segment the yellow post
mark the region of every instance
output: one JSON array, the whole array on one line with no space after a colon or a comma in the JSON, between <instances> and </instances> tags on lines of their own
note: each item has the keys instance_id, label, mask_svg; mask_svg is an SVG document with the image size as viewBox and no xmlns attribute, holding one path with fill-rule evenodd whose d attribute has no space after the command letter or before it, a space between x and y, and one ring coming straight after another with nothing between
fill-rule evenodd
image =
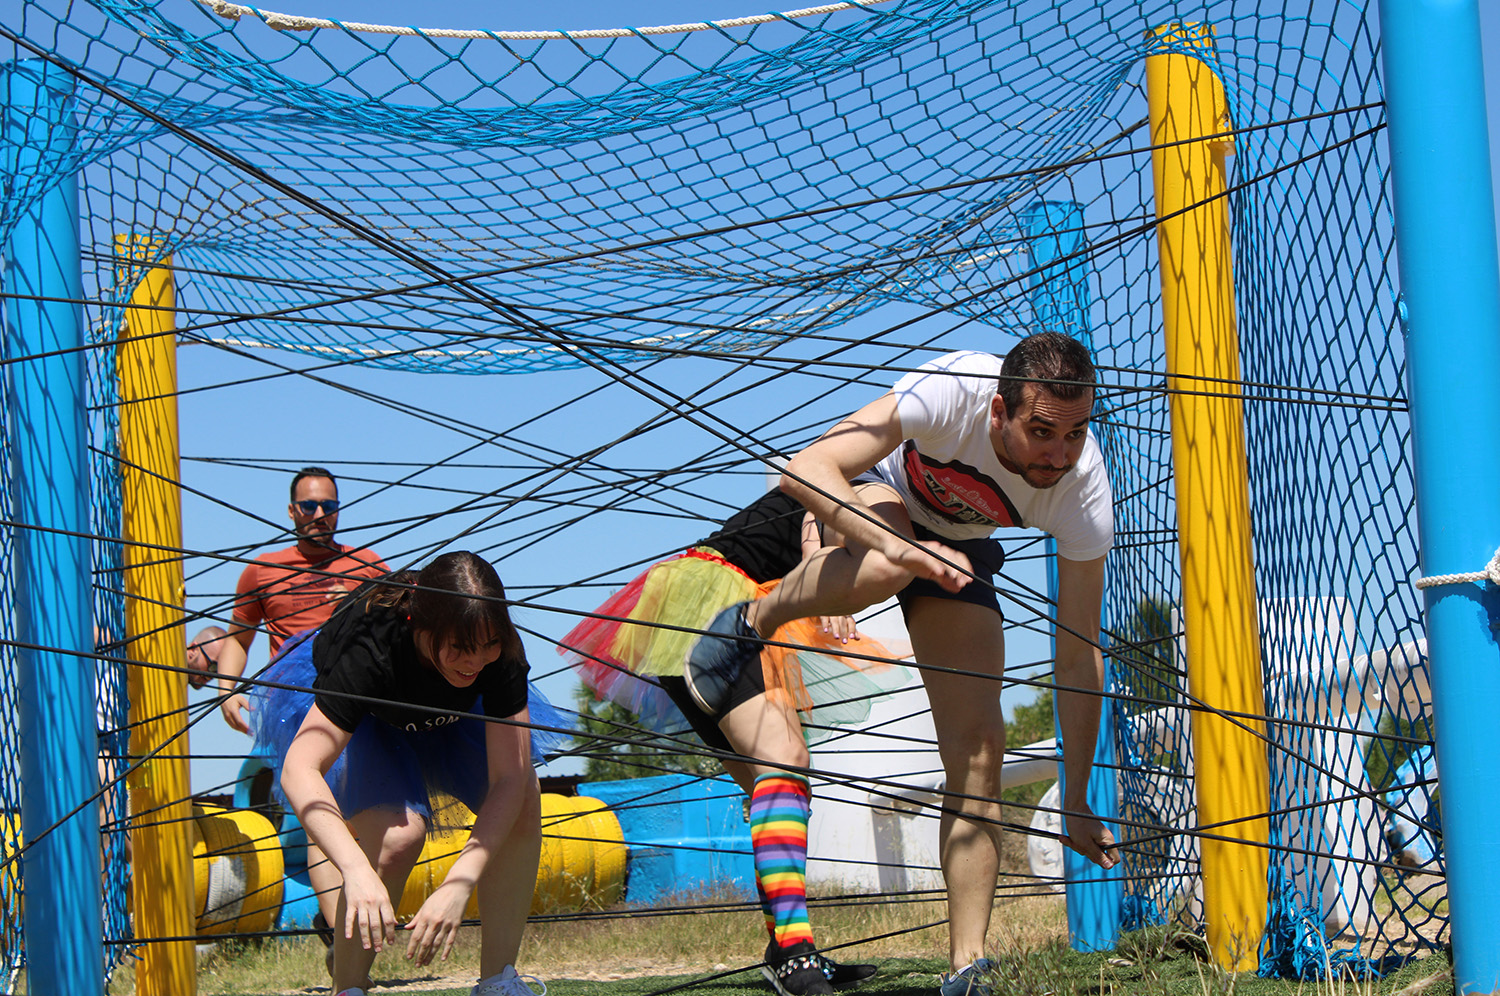
<instances>
[{"instance_id":1,"label":"yellow post","mask_svg":"<svg viewBox=\"0 0 1500 996\"><path fill-rule=\"evenodd\" d=\"M1178 51L1148 56L1146 66L1169 389L1175 391L1219 393L1219 397L1174 393L1170 401L1182 578L1182 610L1190 690L1209 707L1259 716L1265 713L1253 565L1242 403L1237 386L1240 370L1224 164L1233 142L1202 138L1230 128L1225 91L1208 64L1182 51L1214 52L1213 30L1204 25L1174 24L1154 29L1156 47L1169 40ZM1256 968L1268 903L1267 864L1269 774L1263 721L1233 721L1195 710L1193 724L1198 819L1207 832L1236 840L1200 840L1207 938L1219 965L1237 971Z\"/></svg>"},{"instance_id":2,"label":"yellow post","mask_svg":"<svg viewBox=\"0 0 1500 996\"><path fill-rule=\"evenodd\" d=\"M117 236L117 270L121 286L132 287L117 357L122 485L122 514L127 637L126 654L132 659L180 667L186 664L182 609L184 572L179 558L159 548L181 548L181 510L175 338L175 291L169 260L157 261L158 243L143 237ZM195 945L189 940L152 943L152 937L189 937L194 934L191 811L186 724L186 682L183 674L133 667L128 669L132 755L145 755L166 745L164 753L181 756L149 760L128 778L132 817L141 824L132 830L134 936L144 942L135 988L141 996L182 996L196 992Z\"/></svg>"}]
</instances>

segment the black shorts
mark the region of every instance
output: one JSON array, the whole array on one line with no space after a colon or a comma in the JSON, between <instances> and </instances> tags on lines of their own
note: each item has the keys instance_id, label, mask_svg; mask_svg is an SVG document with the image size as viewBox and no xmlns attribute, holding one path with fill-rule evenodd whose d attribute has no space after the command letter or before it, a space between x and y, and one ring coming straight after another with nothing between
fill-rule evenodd
<instances>
[{"instance_id":1,"label":"black shorts","mask_svg":"<svg viewBox=\"0 0 1500 996\"><path fill-rule=\"evenodd\" d=\"M702 711L688 691L685 679L679 675L659 675L656 679L667 694L683 713L694 731L708 748L730 754L738 754L730 744L713 717ZM734 708L765 692L764 670L758 657L752 664L744 669L739 680L732 689L722 717Z\"/></svg>"},{"instance_id":2,"label":"black shorts","mask_svg":"<svg viewBox=\"0 0 1500 996\"><path fill-rule=\"evenodd\" d=\"M1004 618L994 588L993 580L1003 566L1004 552L1000 542L991 537L966 540L954 540L939 535L913 522L915 538L920 541L936 541L965 554L971 562L974 578L957 592L948 591L929 579L918 577L913 579L897 596L905 620L909 618L911 600L920 597L928 597L966 602L989 608Z\"/></svg>"},{"instance_id":3,"label":"black shorts","mask_svg":"<svg viewBox=\"0 0 1500 996\"><path fill-rule=\"evenodd\" d=\"M749 505L732 516L719 529L695 545L711 548L758 584L784 577L801 561L801 529L806 510L797 500L778 490L771 490L761 495Z\"/></svg>"}]
</instances>

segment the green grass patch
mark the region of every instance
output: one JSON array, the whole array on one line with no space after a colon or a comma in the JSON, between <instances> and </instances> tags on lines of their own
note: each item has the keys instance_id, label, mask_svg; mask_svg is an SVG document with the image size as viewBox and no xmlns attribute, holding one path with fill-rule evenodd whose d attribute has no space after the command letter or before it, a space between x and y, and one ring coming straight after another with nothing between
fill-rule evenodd
<instances>
[{"instance_id":1,"label":"green grass patch","mask_svg":"<svg viewBox=\"0 0 1500 996\"><path fill-rule=\"evenodd\" d=\"M1446 958L1431 955L1379 980L1334 979L1317 982L1270 980L1222 972L1209 961L1203 940L1181 927L1157 927L1125 935L1114 952L1085 954L1073 951L1066 944L1066 920L1061 897L1048 895L998 901L988 947L998 966L990 980L996 996L1453 996ZM537 922L528 927L519 962L523 972L545 979L549 996L667 996L670 992L703 996L774 996L758 970L766 936L758 928L758 915L715 896L685 896L676 915L622 911L596 919L579 918ZM851 898L827 904L813 903L819 943L833 947L838 960L878 962L882 972L857 990L858 996L936 996L940 973L946 969L946 911L942 902L892 902L889 897L859 903ZM313 938L221 944L198 960L198 986L201 996L326 996L329 992L323 946ZM422 992L442 996L466 996L478 974L478 929L468 927L450 961L417 969L393 951L377 959L373 995ZM113 996L132 996L134 982L128 970L118 973L109 990Z\"/></svg>"}]
</instances>

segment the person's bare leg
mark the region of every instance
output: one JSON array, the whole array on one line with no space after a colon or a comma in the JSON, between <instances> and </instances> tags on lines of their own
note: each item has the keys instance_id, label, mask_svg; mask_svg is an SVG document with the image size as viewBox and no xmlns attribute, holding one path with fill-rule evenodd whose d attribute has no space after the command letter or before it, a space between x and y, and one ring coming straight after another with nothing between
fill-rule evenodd
<instances>
[{"instance_id":1,"label":"person's bare leg","mask_svg":"<svg viewBox=\"0 0 1500 996\"><path fill-rule=\"evenodd\" d=\"M419 857L425 840L426 824L422 817L409 810L371 809L355 814L348 822L361 847L385 885L394 905L399 905L407 878ZM353 939L345 936L346 897L340 887L335 913L332 982L334 994L351 987L365 987L377 951L363 949L357 928Z\"/></svg>"},{"instance_id":2,"label":"person's bare leg","mask_svg":"<svg viewBox=\"0 0 1500 996\"><path fill-rule=\"evenodd\" d=\"M940 825L940 860L947 888L950 923L950 961L955 972L984 955L999 868L1001 835L1000 778L1005 746L1003 714L999 700L1004 661L1004 634L1002 617L989 608L952 600L926 597L914 599L909 614L909 630L928 695L948 792ZM992 675L994 679L929 670L935 666Z\"/></svg>"},{"instance_id":3,"label":"person's bare leg","mask_svg":"<svg viewBox=\"0 0 1500 996\"><path fill-rule=\"evenodd\" d=\"M337 869L318 846L309 841L306 848L308 880L315 894L319 909L327 923L332 927L337 916L337 906L342 885L342 878Z\"/></svg>"},{"instance_id":4,"label":"person's bare leg","mask_svg":"<svg viewBox=\"0 0 1500 996\"><path fill-rule=\"evenodd\" d=\"M810 812L810 783L800 769L808 767L809 759L798 715L786 696L762 693L730 710L718 723L733 749L746 757L753 777L746 793L758 895L770 944L766 955L773 978L787 979L792 991L800 992L810 971L787 959L815 941L806 901L807 828Z\"/></svg>"},{"instance_id":5,"label":"person's bare leg","mask_svg":"<svg viewBox=\"0 0 1500 996\"><path fill-rule=\"evenodd\" d=\"M754 780L757 775L752 770L750 765L744 762L736 760L721 759L720 762L725 771L742 791L748 795L752 790Z\"/></svg>"},{"instance_id":6,"label":"person's bare leg","mask_svg":"<svg viewBox=\"0 0 1500 996\"><path fill-rule=\"evenodd\" d=\"M491 856L477 884L481 926L481 954L480 977L484 979L501 972L506 966L515 964L533 897L542 843L540 823L540 791L534 779L516 817L509 836Z\"/></svg>"},{"instance_id":7,"label":"person's bare leg","mask_svg":"<svg viewBox=\"0 0 1500 996\"><path fill-rule=\"evenodd\" d=\"M825 546L793 569L769 595L752 603L746 611L746 620L763 637L770 637L777 628L792 620L822 616L850 615L892 596L909 582L911 574L887 560L883 555L857 545L845 547L841 536L825 529ZM870 483L858 485L855 492L885 524L909 537L913 532L908 514L897 493L886 484Z\"/></svg>"},{"instance_id":8,"label":"person's bare leg","mask_svg":"<svg viewBox=\"0 0 1500 996\"><path fill-rule=\"evenodd\" d=\"M789 702L774 700L762 693L730 710L719 722L719 727L729 741L731 748L748 759L743 765L749 776L749 784L740 784L748 793L756 777L770 773L785 773L788 768L802 770L809 766L809 757L798 714Z\"/></svg>"}]
</instances>

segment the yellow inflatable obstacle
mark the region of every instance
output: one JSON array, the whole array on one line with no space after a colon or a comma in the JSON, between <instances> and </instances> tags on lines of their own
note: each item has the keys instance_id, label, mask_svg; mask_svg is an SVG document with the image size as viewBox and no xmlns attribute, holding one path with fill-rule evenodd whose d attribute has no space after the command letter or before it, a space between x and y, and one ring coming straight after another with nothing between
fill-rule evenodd
<instances>
[{"instance_id":1,"label":"yellow inflatable obstacle","mask_svg":"<svg viewBox=\"0 0 1500 996\"><path fill-rule=\"evenodd\" d=\"M283 895L284 865L280 839L272 823L260 813L248 810L229 810L194 804L191 833L194 879L194 910L198 935L273 931Z\"/></svg>"},{"instance_id":2,"label":"yellow inflatable obstacle","mask_svg":"<svg viewBox=\"0 0 1500 996\"><path fill-rule=\"evenodd\" d=\"M574 911L588 907L605 907L618 901L623 894L627 851L618 819L596 798L545 794L541 795L543 843L531 909L532 914ZM415 915L425 900L442 882L468 838L465 830L430 835L398 905L398 916L404 919ZM471 826L474 814L456 800L443 814L445 823ZM477 895L471 896L466 917L478 917Z\"/></svg>"},{"instance_id":3,"label":"yellow inflatable obstacle","mask_svg":"<svg viewBox=\"0 0 1500 996\"><path fill-rule=\"evenodd\" d=\"M198 934L223 934L274 930L282 901L284 869L281 837L268 819L257 812L195 805L192 831L195 908ZM618 819L598 799L542 794L543 845L531 910L535 914L608 906L620 900L624 890L627 851ZM431 834L398 905L398 916L413 917L427 897L441 884L467 839L467 830ZM443 814L445 824L471 826L474 814L455 801ZM466 916L478 918L477 898L472 898Z\"/></svg>"}]
</instances>

